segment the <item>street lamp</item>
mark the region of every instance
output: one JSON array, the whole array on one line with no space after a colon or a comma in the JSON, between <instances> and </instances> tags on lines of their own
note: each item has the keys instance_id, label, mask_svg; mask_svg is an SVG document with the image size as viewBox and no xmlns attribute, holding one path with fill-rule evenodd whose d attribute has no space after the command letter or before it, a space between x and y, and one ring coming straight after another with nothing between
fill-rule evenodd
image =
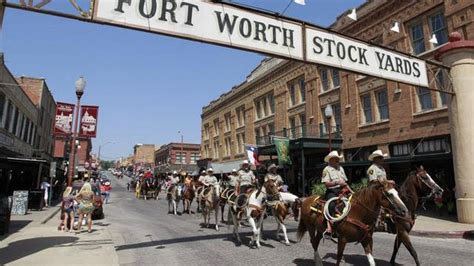
<instances>
[{"instance_id":1,"label":"street lamp","mask_svg":"<svg viewBox=\"0 0 474 266\"><path fill-rule=\"evenodd\" d=\"M327 123L328 137L328 145L329 151L330 153L332 149L331 144L331 119L333 116L333 110L330 104L328 104L325 109L324 111L326 119L327 119Z\"/></svg>"},{"instance_id":2,"label":"street lamp","mask_svg":"<svg viewBox=\"0 0 474 266\"><path fill-rule=\"evenodd\" d=\"M77 98L76 110L73 128L72 133L71 150L71 154L69 163L68 180L68 186L71 186L73 177L75 172L75 168L76 146L76 141L78 142L78 140L76 140L78 134L77 135L77 131L78 121L80 116L79 111L80 113L80 100L83 94L84 94L84 90L86 85L86 80L81 76L75 83L76 94Z\"/></svg>"},{"instance_id":3,"label":"street lamp","mask_svg":"<svg viewBox=\"0 0 474 266\"><path fill-rule=\"evenodd\" d=\"M101 149L101 147L103 147L109 144L114 144L117 142L113 141L109 141L105 143L100 145L99 146L97 159L99 162L100 164Z\"/></svg>"}]
</instances>

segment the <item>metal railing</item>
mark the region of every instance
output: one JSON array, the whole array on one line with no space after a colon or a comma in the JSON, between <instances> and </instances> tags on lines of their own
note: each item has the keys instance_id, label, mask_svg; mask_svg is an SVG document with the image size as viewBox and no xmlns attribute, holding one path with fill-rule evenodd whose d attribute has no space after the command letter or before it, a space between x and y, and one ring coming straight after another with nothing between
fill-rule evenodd
<instances>
[{"instance_id":1,"label":"metal railing","mask_svg":"<svg viewBox=\"0 0 474 266\"><path fill-rule=\"evenodd\" d=\"M292 139L307 138L324 138L322 139L330 138L326 127L322 123L318 125L303 126L299 126L292 128L283 128L282 130L271 133L269 135L256 137L256 144L260 146L273 144L273 136L278 137L283 137ZM331 138L336 139L342 139L342 132L341 127L339 125L331 127Z\"/></svg>"}]
</instances>

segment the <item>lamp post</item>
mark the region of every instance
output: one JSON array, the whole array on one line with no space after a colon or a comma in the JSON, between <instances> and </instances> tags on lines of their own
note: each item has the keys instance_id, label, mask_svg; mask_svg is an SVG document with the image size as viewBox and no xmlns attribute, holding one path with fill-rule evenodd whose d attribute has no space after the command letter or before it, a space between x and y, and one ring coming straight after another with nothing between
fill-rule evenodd
<instances>
[{"instance_id":1,"label":"lamp post","mask_svg":"<svg viewBox=\"0 0 474 266\"><path fill-rule=\"evenodd\" d=\"M105 143L100 145L99 146L97 159L100 165L101 148L109 144L113 144L116 142L114 141L109 141Z\"/></svg>"},{"instance_id":2,"label":"lamp post","mask_svg":"<svg viewBox=\"0 0 474 266\"><path fill-rule=\"evenodd\" d=\"M84 94L84 90L86 85L86 80L81 76L75 83L76 93L77 99L76 110L73 128L72 133L71 150L71 154L69 163L68 180L68 186L71 186L72 182L72 179L75 173L75 169L76 149L76 145L77 131L78 121L80 116L79 111L80 113L80 100L83 94Z\"/></svg>"},{"instance_id":3,"label":"lamp post","mask_svg":"<svg viewBox=\"0 0 474 266\"><path fill-rule=\"evenodd\" d=\"M330 153L332 149L331 144L331 136L332 138L331 129L331 119L333 115L333 110L330 104L328 104L325 109L324 111L326 119L327 119L327 123L328 137L328 145L329 151Z\"/></svg>"}]
</instances>

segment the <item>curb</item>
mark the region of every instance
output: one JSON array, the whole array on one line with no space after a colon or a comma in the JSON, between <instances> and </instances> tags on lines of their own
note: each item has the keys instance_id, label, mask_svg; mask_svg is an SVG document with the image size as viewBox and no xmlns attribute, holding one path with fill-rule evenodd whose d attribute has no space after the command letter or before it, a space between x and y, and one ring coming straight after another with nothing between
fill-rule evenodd
<instances>
[{"instance_id":1,"label":"curb","mask_svg":"<svg viewBox=\"0 0 474 266\"><path fill-rule=\"evenodd\" d=\"M474 240L474 230L470 230L472 231L412 231L411 230L410 235L422 237L433 238L444 238L461 239Z\"/></svg>"}]
</instances>

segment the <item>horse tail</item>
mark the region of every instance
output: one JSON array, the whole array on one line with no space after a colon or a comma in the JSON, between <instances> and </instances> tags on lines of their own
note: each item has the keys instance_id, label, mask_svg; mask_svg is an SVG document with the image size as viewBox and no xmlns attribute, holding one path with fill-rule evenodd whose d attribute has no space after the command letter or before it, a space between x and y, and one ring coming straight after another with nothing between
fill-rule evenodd
<instances>
[{"instance_id":1,"label":"horse tail","mask_svg":"<svg viewBox=\"0 0 474 266\"><path fill-rule=\"evenodd\" d=\"M297 230L297 237L298 241L302 241L301 240L306 232L307 231L307 227L303 219L300 219Z\"/></svg>"}]
</instances>

